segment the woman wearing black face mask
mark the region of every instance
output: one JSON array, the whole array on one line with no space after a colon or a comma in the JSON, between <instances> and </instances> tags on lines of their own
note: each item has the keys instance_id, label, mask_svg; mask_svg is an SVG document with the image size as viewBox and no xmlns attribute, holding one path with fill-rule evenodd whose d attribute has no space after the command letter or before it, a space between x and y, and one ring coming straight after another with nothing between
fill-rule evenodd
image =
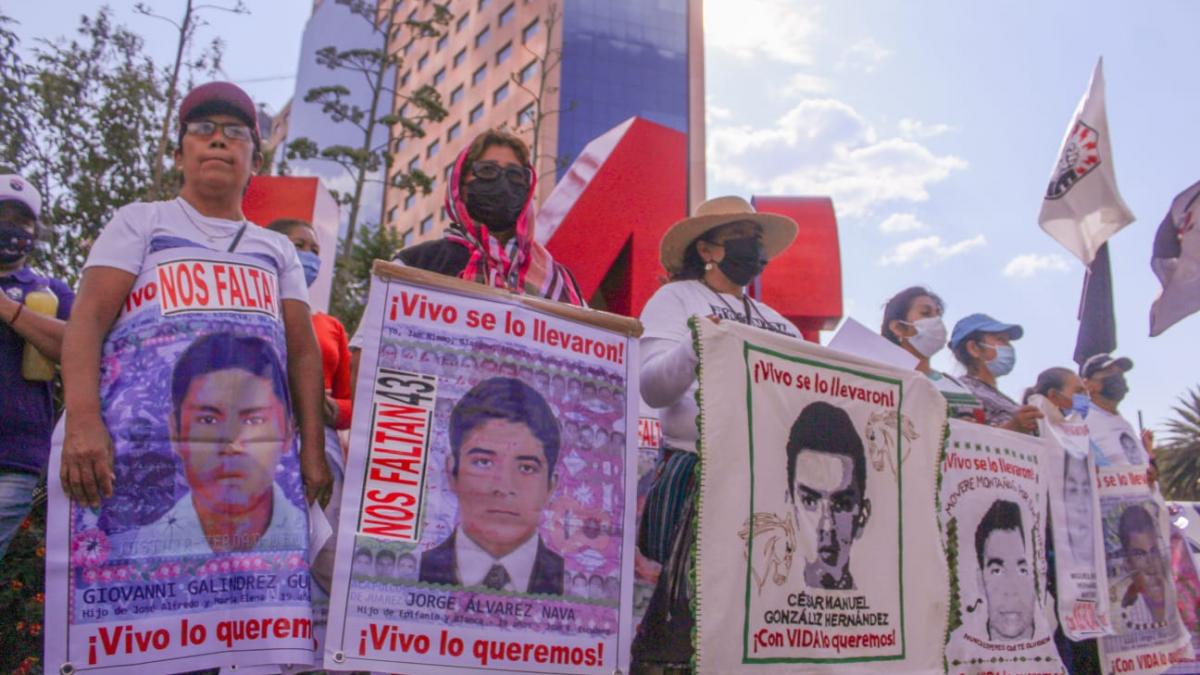
<instances>
[{"instance_id":1,"label":"woman wearing black face mask","mask_svg":"<svg viewBox=\"0 0 1200 675\"><path fill-rule=\"evenodd\" d=\"M457 158L446 192L444 208L452 221L444 238L402 249L395 259L404 264L497 287L581 306L585 305L581 292L571 273L534 240L532 204L536 186L536 176L530 162L528 147L517 137L504 131L488 130L476 138Z\"/></svg>"},{"instance_id":2,"label":"woman wearing black face mask","mask_svg":"<svg viewBox=\"0 0 1200 675\"><path fill-rule=\"evenodd\" d=\"M722 196L699 205L694 216L673 225L661 239L660 258L671 279L654 294L640 315L645 330L641 339L641 395L647 404L660 410L664 447L657 476L648 494L639 535L639 553L664 566L633 645L634 673L656 668L686 668L693 651L690 637L693 622L688 604L686 577L691 549L689 521L694 505L695 444L698 438L695 371L697 360L687 322L693 316L740 322L798 338L800 333L789 321L769 307L745 295L744 287L760 274L767 261L785 250L796 239L797 223L783 216L757 213L743 198Z\"/></svg>"}]
</instances>

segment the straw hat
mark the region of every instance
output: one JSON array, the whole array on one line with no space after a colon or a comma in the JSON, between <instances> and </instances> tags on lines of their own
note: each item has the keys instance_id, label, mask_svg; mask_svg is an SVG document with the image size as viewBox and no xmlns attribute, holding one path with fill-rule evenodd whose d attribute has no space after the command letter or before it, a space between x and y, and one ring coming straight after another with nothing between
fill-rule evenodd
<instances>
[{"instance_id":1,"label":"straw hat","mask_svg":"<svg viewBox=\"0 0 1200 675\"><path fill-rule=\"evenodd\" d=\"M676 273L682 269L685 251L699 237L713 228L730 223L745 221L753 222L762 228L762 240L767 258L771 259L787 248L797 236L798 226L794 220L783 215L759 213L745 200L736 196L724 196L708 200L699 205L692 216L675 223L664 234L660 244L660 259L665 269L670 273Z\"/></svg>"}]
</instances>

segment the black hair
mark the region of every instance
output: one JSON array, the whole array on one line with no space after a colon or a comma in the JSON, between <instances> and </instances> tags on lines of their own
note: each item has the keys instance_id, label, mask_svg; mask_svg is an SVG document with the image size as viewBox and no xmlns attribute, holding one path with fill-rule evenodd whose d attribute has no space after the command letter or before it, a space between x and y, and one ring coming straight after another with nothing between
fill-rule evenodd
<instances>
[{"instance_id":1,"label":"black hair","mask_svg":"<svg viewBox=\"0 0 1200 675\"><path fill-rule=\"evenodd\" d=\"M356 559L361 556L365 555L370 558L374 558L372 551L366 547L361 547L356 550L354 554L354 558Z\"/></svg>"},{"instance_id":2,"label":"black hair","mask_svg":"<svg viewBox=\"0 0 1200 675\"><path fill-rule=\"evenodd\" d=\"M1041 372L1038 376L1035 385L1025 390L1022 400L1023 404L1027 404L1032 395L1036 394L1047 396L1050 391L1056 389L1061 391L1066 385L1069 378L1075 374L1073 370L1062 367L1051 367Z\"/></svg>"},{"instance_id":3,"label":"black hair","mask_svg":"<svg viewBox=\"0 0 1200 675\"><path fill-rule=\"evenodd\" d=\"M237 369L270 380L275 396L283 403L285 411L290 411L290 399L283 368L273 347L262 338L224 333L213 333L197 338L177 359L172 374L171 390L173 407L178 431L181 427L181 408L191 384L195 378L222 370Z\"/></svg>"},{"instance_id":4,"label":"black hair","mask_svg":"<svg viewBox=\"0 0 1200 675\"><path fill-rule=\"evenodd\" d=\"M397 558L398 563L399 561L410 560L415 564L418 562L416 556L411 553L404 553Z\"/></svg>"},{"instance_id":5,"label":"black hair","mask_svg":"<svg viewBox=\"0 0 1200 675\"><path fill-rule=\"evenodd\" d=\"M853 464L853 478L861 497L866 491L866 461L864 445L848 414L842 409L827 403L818 401L810 404L803 409L791 427L786 448L787 456L787 480L789 496L794 499L794 488L797 458L801 451L808 450L849 457Z\"/></svg>"},{"instance_id":6,"label":"black hair","mask_svg":"<svg viewBox=\"0 0 1200 675\"><path fill-rule=\"evenodd\" d=\"M254 120L250 119L238 108L226 102L217 100L204 103L193 108L186 119L180 120L177 142L177 147L182 148L183 140L187 130L187 123L205 117L216 115L225 115L236 117L251 129L254 152L261 153L261 140Z\"/></svg>"},{"instance_id":7,"label":"black hair","mask_svg":"<svg viewBox=\"0 0 1200 675\"><path fill-rule=\"evenodd\" d=\"M448 432L452 454L452 475L457 476L459 465L459 453L463 438L474 428L493 419L503 420L525 424L534 436L542 443L548 466L548 479L553 477L561 441L559 424L552 410L540 393L519 379L504 377L494 377L479 382L456 403L450 415Z\"/></svg>"},{"instance_id":8,"label":"black hair","mask_svg":"<svg viewBox=\"0 0 1200 675\"><path fill-rule=\"evenodd\" d=\"M279 218L268 224L265 229L280 233L288 236L292 230L298 227L306 227L315 231L312 224L304 220L291 218Z\"/></svg>"},{"instance_id":9,"label":"black hair","mask_svg":"<svg viewBox=\"0 0 1200 675\"><path fill-rule=\"evenodd\" d=\"M396 559L395 553L387 549L383 549L376 553L374 561L377 562L390 560L394 562Z\"/></svg>"},{"instance_id":10,"label":"black hair","mask_svg":"<svg viewBox=\"0 0 1200 675\"><path fill-rule=\"evenodd\" d=\"M951 348L957 361L969 370L970 368L977 359L971 355L968 349L968 343L973 342L979 343L985 333L984 331L973 331Z\"/></svg>"},{"instance_id":11,"label":"black hair","mask_svg":"<svg viewBox=\"0 0 1200 675\"><path fill-rule=\"evenodd\" d=\"M698 241L712 242L721 229L747 221L733 221L715 226L707 230L688 243L684 251L681 267L677 272L669 274L668 281L700 280L705 276L705 262L701 257L696 245Z\"/></svg>"},{"instance_id":12,"label":"black hair","mask_svg":"<svg viewBox=\"0 0 1200 675\"><path fill-rule=\"evenodd\" d=\"M1019 532L1024 543L1024 532L1020 507L1015 502L999 499L993 502L976 527L974 538L975 547L979 569L982 570L984 566L984 547L989 536L996 530Z\"/></svg>"},{"instance_id":13,"label":"black hair","mask_svg":"<svg viewBox=\"0 0 1200 675\"><path fill-rule=\"evenodd\" d=\"M885 306L880 331L881 336L896 344L900 344L901 340L890 328L890 323L895 320L906 321L908 314L916 300L921 297L928 297L933 300L940 314L944 311L944 304L939 295L922 286L912 286L901 291L888 300Z\"/></svg>"},{"instance_id":14,"label":"black hair","mask_svg":"<svg viewBox=\"0 0 1200 675\"><path fill-rule=\"evenodd\" d=\"M1134 533L1149 533L1157 537L1158 532L1153 518L1140 504L1134 504L1126 508L1122 513L1118 522L1118 536L1123 549L1127 549L1129 537Z\"/></svg>"}]
</instances>

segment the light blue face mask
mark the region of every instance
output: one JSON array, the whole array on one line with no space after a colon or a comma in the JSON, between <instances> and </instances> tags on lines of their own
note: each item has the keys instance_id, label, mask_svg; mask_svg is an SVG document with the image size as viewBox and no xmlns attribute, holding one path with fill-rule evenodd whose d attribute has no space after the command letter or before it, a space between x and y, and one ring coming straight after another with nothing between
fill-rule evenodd
<instances>
[{"instance_id":1,"label":"light blue face mask","mask_svg":"<svg viewBox=\"0 0 1200 675\"><path fill-rule=\"evenodd\" d=\"M986 363L988 370L993 376L1000 377L1008 374L1013 370L1016 360L1014 347L1007 345L988 345L997 351L996 357Z\"/></svg>"},{"instance_id":2,"label":"light blue face mask","mask_svg":"<svg viewBox=\"0 0 1200 675\"><path fill-rule=\"evenodd\" d=\"M1091 405L1091 399L1087 394L1081 393L1077 393L1072 396L1072 410L1079 413L1082 417L1086 417Z\"/></svg>"},{"instance_id":3,"label":"light blue face mask","mask_svg":"<svg viewBox=\"0 0 1200 675\"><path fill-rule=\"evenodd\" d=\"M310 286L314 283L319 273L321 262L319 255L309 251L298 251L297 253L302 267L307 285Z\"/></svg>"}]
</instances>

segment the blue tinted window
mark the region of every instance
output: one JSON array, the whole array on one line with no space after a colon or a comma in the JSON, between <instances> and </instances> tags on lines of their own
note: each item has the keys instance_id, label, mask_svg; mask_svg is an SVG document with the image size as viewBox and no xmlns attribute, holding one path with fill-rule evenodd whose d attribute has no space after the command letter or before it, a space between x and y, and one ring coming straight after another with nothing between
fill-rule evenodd
<instances>
[{"instance_id":1,"label":"blue tinted window","mask_svg":"<svg viewBox=\"0 0 1200 675\"><path fill-rule=\"evenodd\" d=\"M516 121L516 126L521 127L533 123L535 115L535 106L531 103L524 108L517 114Z\"/></svg>"},{"instance_id":2,"label":"blue tinted window","mask_svg":"<svg viewBox=\"0 0 1200 675\"><path fill-rule=\"evenodd\" d=\"M441 51L447 46L448 42L448 35L444 34L437 40L436 46L436 51Z\"/></svg>"},{"instance_id":3,"label":"blue tinted window","mask_svg":"<svg viewBox=\"0 0 1200 675\"><path fill-rule=\"evenodd\" d=\"M469 13L461 16L458 20L456 24L456 32L461 32L465 28L468 23L469 17Z\"/></svg>"},{"instance_id":4,"label":"blue tinted window","mask_svg":"<svg viewBox=\"0 0 1200 675\"><path fill-rule=\"evenodd\" d=\"M420 156L418 155L412 158L408 164L408 172L412 172L418 169L419 167Z\"/></svg>"},{"instance_id":5,"label":"blue tinted window","mask_svg":"<svg viewBox=\"0 0 1200 675\"><path fill-rule=\"evenodd\" d=\"M507 98L509 91L509 86L507 82L495 90L493 97L494 104L498 104Z\"/></svg>"},{"instance_id":6,"label":"blue tinted window","mask_svg":"<svg viewBox=\"0 0 1200 675\"><path fill-rule=\"evenodd\" d=\"M442 67L435 75L433 79L433 84L435 87L439 85L444 81L446 74L446 69Z\"/></svg>"},{"instance_id":7,"label":"blue tinted window","mask_svg":"<svg viewBox=\"0 0 1200 675\"><path fill-rule=\"evenodd\" d=\"M463 85L460 85L451 92L449 100L450 105L454 105L460 102L464 95L464 89Z\"/></svg>"},{"instance_id":8,"label":"blue tinted window","mask_svg":"<svg viewBox=\"0 0 1200 675\"><path fill-rule=\"evenodd\" d=\"M462 48L453 58L453 67L457 68L459 66L465 61L466 55L466 48Z\"/></svg>"},{"instance_id":9,"label":"blue tinted window","mask_svg":"<svg viewBox=\"0 0 1200 675\"><path fill-rule=\"evenodd\" d=\"M478 0L478 9L481 10L485 9L490 4L491 0Z\"/></svg>"},{"instance_id":10,"label":"blue tinted window","mask_svg":"<svg viewBox=\"0 0 1200 675\"><path fill-rule=\"evenodd\" d=\"M473 124L479 120L482 116L483 112L483 104L479 104L469 112L469 124Z\"/></svg>"},{"instance_id":11,"label":"blue tinted window","mask_svg":"<svg viewBox=\"0 0 1200 675\"><path fill-rule=\"evenodd\" d=\"M427 157L431 157L435 156L440 148L440 140L434 140L428 147L426 155Z\"/></svg>"},{"instance_id":12,"label":"blue tinted window","mask_svg":"<svg viewBox=\"0 0 1200 675\"><path fill-rule=\"evenodd\" d=\"M475 46L479 47L487 41L490 36L490 27L486 27L478 33L475 39Z\"/></svg>"},{"instance_id":13,"label":"blue tinted window","mask_svg":"<svg viewBox=\"0 0 1200 675\"><path fill-rule=\"evenodd\" d=\"M429 54L425 52L419 59L417 65L417 69L418 71L422 70L424 66L428 63L429 58Z\"/></svg>"},{"instance_id":14,"label":"blue tinted window","mask_svg":"<svg viewBox=\"0 0 1200 675\"><path fill-rule=\"evenodd\" d=\"M535 19L522 30L522 41L523 43L527 42L537 34L539 26L539 19Z\"/></svg>"},{"instance_id":15,"label":"blue tinted window","mask_svg":"<svg viewBox=\"0 0 1200 675\"><path fill-rule=\"evenodd\" d=\"M420 223L420 234L423 235L428 233L432 227L433 223L433 216L426 216Z\"/></svg>"},{"instance_id":16,"label":"blue tinted window","mask_svg":"<svg viewBox=\"0 0 1200 675\"><path fill-rule=\"evenodd\" d=\"M527 82L536 75L538 64L536 60L526 65L519 73L518 76L519 82L523 84Z\"/></svg>"},{"instance_id":17,"label":"blue tinted window","mask_svg":"<svg viewBox=\"0 0 1200 675\"><path fill-rule=\"evenodd\" d=\"M515 15L515 3L511 3L499 14L499 25L503 26L510 22Z\"/></svg>"},{"instance_id":18,"label":"blue tinted window","mask_svg":"<svg viewBox=\"0 0 1200 675\"><path fill-rule=\"evenodd\" d=\"M504 45L496 54L496 64L502 64L512 55L512 43L510 42Z\"/></svg>"},{"instance_id":19,"label":"blue tinted window","mask_svg":"<svg viewBox=\"0 0 1200 675\"><path fill-rule=\"evenodd\" d=\"M485 75L486 69L486 64L481 66L472 74L472 86L476 85L483 80Z\"/></svg>"},{"instance_id":20,"label":"blue tinted window","mask_svg":"<svg viewBox=\"0 0 1200 675\"><path fill-rule=\"evenodd\" d=\"M408 229L410 230L406 230L402 236L401 246L404 247L411 245L413 239L414 233L412 229Z\"/></svg>"},{"instance_id":21,"label":"blue tinted window","mask_svg":"<svg viewBox=\"0 0 1200 675\"><path fill-rule=\"evenodd\" d=\"M415 194L410 193L406 197L404 203L404 210L406 211L412 208L412 207L415 202Z\"/></svg>"},{"instance_id":22,"label":"blue tinted window","mask_svg":"<svg viewBox=\"0 0 1200 675\"><path fill-rule=\"evenodd\" d=\"M447 141L453 141L461 135L461 123L456 123L449 128L447 135Z\"/></svg>"}]
</instances>

